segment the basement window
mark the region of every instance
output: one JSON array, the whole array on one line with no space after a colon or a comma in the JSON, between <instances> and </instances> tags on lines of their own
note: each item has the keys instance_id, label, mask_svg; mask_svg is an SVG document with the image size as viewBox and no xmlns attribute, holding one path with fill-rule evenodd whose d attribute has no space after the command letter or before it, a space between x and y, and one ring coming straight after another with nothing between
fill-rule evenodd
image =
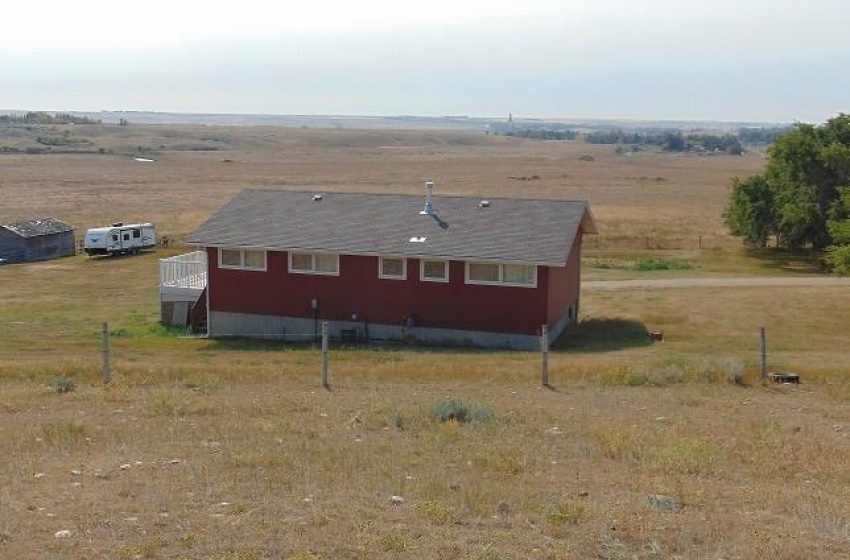
<instances>
[{"instance_id":1,"label":"basement window","mask_svg":"<svg viewBox=\"0 0 850 560\"><path fill-rule=\"evenodd\" d=\"M533 265L488 263L466 262L466 284L481 284L526 287L537 287L537 268Z\"/></svg>"},{"instance_id":2,"label":"basement window","mask_svg":"<svg viewBox=\"0 0 850 560\"><path fill-rule=\"evenodd\" d=\"M406 258L391 258L379 257L379 278L387 279L406 280Z\"/></svg>"},{"instance_id":3,"label":"basement window","mask_svg":"<svg viewBox=\"0 0 850 560\"><path fill-rule=\"evenodd\" d=\"M218 252L218 261L219 268L242 269L246 270L265 271L267 268L266 255L266 250L252 249L231 249L221 248Z\"/></svg>"},{"instance_id":4,"label":"basement window","mask_svg":"<svg viewBox=\"0 0 850 560\"><path fill-rule=\"evenodd\" d=\"M420 281L441 282L447 283L449 280L449 270L448 261L442 260L420 260Z\"/></svg>"},{"instance_id":5,"label":"basement window","mask_svg":"<svg viewBox=\"0 0 850 560\"><path fill-rule=\"evenodd\" d=\"M336 254L326 253L289 252L289 270L291 273L310 274L339 276L339 255Z\"/></svg>"}]
</instances>

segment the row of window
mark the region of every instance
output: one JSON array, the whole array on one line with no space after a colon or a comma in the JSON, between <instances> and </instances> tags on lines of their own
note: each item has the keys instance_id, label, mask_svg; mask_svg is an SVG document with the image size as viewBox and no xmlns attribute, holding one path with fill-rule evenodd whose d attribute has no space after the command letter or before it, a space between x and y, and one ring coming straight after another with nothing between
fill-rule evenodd
<instances>
[{"instance_id":1,"label":"row of window","mask_svg":"<svg viewBox=\"0 0 850 560\"><path fill-rule=\"evenodd\" d=\"M486 284L537 287L536 267L531 265L467 262L465 268L465 282L473 284ZM289 269L290 273L329 275L339 275L339 255L326 253L289 252ZM219 267L260 271L267 270L266 251L255 249L219 249ZM449 279L449 263L445 260L436 260L420 259L420 281L442 282L447 283ZM396 280L407 280L407 260L403 258L379 257L378 278Z\"/></svg>"}]
</instances>

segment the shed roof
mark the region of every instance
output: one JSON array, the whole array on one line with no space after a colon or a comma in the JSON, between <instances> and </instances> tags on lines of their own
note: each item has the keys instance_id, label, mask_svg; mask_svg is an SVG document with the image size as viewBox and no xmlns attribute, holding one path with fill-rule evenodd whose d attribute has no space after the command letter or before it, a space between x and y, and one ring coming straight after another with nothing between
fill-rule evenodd
<instances>
[{"instance_id":1,"label":"shed roof","mask_svg":"<svg viewBox=\"0 0 850 560\"><path fill-rule=\"evenodd\" d=\"M35 219L8 224L1 226L18 235L27 238L75 231L72 227L58 220L49 217Z\"/></svg>"},{"instance_id":2,"label":"shed roof","mask_svg":"<svg viewBox=\"0 0 850 560\"><path fill-rule=\"evenodd\" d=\"M201 246L250 247L278 250L295 250L351 254L516 262L556 266L564 266L575 237L583 233L596 233L596 225L586 202L579 201L490 198L486 205L477 197L433 196L434 215L422 215L426 196L247 189L237 195L187 238L187 242Z\"/></svg>"}]
</instances>

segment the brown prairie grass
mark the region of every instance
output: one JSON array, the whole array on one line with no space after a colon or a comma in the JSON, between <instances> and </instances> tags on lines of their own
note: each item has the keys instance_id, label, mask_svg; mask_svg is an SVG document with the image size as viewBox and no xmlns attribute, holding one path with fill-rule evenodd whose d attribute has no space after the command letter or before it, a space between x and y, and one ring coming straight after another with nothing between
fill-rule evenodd
<instances>
[{"instance_id":1,"label":"brown prairie grass","mask_svg":"<svg viewBox=\"0 0 850 560\"><path fill-rule=\"evenodd\" d=\"M408 557L460 559L675 558L838 558L850 555L850 459L846 338L850 301L841 288L675 289L583 293L583 323L557 344L550 358L552 389L540 389L540 357L532 353L444 350L401 347L332 348L330 392L319 384L319 353L313 345L187 339L158 325L157 259L184 250L180 247L128 258L91 260L82 256L0 269L0 558L362 559ZM758 171L764 161L758 153L739 158L647 154L625 159L611 149L451 133L134 127L96 140L115 154L80 156L2 156L0 222L50 214L82 228L117 219L155 221L163 233L182 236L240 188L265 184L418 193L424 180L434 179L452 193L589 199L603 230L621 235L711 236L728 245L719 220L730 176ZM809 272L799 257L751 259L741 250L664 251L643 249L600 252L600 257L625 262L655 257L694 265L673 270L589 269L591 277L615 277ZM768 328L770 367L802 373L803 386L767 386L758 382L758 327ZM112 331L113 382L100 382L100 324L105 320ZM479 421L442 420L434 411L451 399L478 412ZM679 512L655 511L646 499L655 493L675 496L686 506ZM157 162L141 165L128 157L140 145L155 147ZM54 385L58 378L74 380L76 390L59 394ZM646 329L662 329L665 341L650 345ZM212 143L218 152L185 149ZM519 182L508 177L534 175L541 180ZM594 162L578 160L588 150Z\"/></svg>"}]
</instances>

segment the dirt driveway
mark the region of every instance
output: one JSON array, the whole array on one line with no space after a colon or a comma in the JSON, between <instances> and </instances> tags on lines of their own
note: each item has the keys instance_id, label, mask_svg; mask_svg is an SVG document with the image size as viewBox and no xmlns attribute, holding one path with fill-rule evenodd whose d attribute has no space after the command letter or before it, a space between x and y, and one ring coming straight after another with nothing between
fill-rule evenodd
<instances>
[{"instance_id":1,"label":"dirt driveway","mask_svg":"<svg viewBox=\"0 0 850 560\"><path fill-rule=\"evenodd\" d=\"M844 286L850 288L850 278L845 277L801 276L799 277L740 277L718 278L675 278L653 279L610 280L582 281L582 289L589 291L607 291L641 289L672 288L696 288L703 287L707 288L722 287L764 287L801 286L824 287Z\"/></svg>"}]
</instances>

